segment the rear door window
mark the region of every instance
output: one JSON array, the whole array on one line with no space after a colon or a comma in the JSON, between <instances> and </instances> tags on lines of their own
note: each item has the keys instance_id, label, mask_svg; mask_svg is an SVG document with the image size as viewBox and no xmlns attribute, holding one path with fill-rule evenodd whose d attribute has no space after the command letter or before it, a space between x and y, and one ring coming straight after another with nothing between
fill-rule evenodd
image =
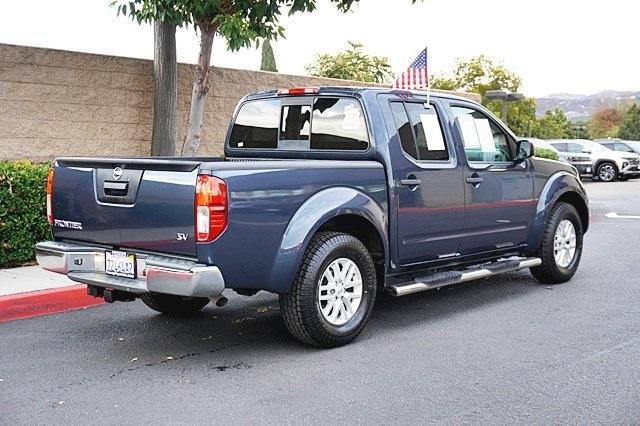
<instances>
[{"instance_id":1,"label":"rear door window","mask_svg":"<svg viewBox=\"0 0 640 426\"><path fill-rule=\"evenodd\" d=\"M396 102L392 102L391 107L403 151L412 158L419 161L445 161L449 159L449 154L442 130L439 118L435 108L425 108L424 103L406 102L408 103Z\"/></svg>"},{"instance_id":2,"label":"rear door window","mask_svg":"<svg viewBox=\"0 0 640 426\"><path fill-rule=\"evenodd\" d=\"M567 148L566 152L577 153L582 153L584 149L584 148L581 144L575 143L567 143Z\"/></svg>"},{"instance_id":3,"label":"rear door window","mask_svg":"<svg viewBox=\"0 0 640 426\"><path fill-rule=\"evenodd\" d=\"M551 145L561 152L568 152L568 147L566 143L551 143Z\"/></svg>"}]
</instances>

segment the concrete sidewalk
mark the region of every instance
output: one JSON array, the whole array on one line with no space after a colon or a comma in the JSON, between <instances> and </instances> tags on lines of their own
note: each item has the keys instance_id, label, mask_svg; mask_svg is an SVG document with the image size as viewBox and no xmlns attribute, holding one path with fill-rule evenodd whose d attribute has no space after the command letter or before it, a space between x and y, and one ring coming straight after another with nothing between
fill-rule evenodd
<instances>
[{"instance_id":1,"label":"concrete sidewalk","mask_svg":"<svg viewBox=\"0 0 640 426\"><path fill-rule=\"evenodd\" d=\"M63 275L47 271L38 266L28 266L23 267L4 269L0 269L0 296L3 296L36 291L52 289L71 286L77 284Z\"/></svg>"}]
</instances>

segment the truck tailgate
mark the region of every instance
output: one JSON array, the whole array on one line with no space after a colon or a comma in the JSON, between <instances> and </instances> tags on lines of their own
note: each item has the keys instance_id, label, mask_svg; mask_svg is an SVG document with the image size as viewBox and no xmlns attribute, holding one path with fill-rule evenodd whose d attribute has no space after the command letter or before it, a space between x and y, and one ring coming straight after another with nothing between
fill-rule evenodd
<instances>
[{"instance_id":1,"label":"truck tailgate","mask_svg":"<svg viewBox=\"0 0 640 426\"><path fill-rule=\"evenodd\" d=\"M196 245L194 237L194 198L199 162L167 159L121 159L59 158L55 163L52 194L53 232L55 238L91 242L125 249L130 248L196 257Z\"/></svg>"}]
</instances>

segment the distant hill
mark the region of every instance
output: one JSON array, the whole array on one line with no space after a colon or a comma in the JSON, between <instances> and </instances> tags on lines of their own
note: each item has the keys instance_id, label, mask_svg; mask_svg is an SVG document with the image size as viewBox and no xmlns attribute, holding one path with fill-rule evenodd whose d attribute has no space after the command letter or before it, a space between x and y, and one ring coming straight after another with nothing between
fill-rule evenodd
<instances>
[{"instance_id":1,"label":"distant hill","mask_svg":"<svg viewBox=\"0 0 640 426\"><path fill-rule=\"evenodd\" d=\"M581 121L589 119L592 114L601 109L614 106L625 101L629 102L634 101L640 103L640 91L617 91L607 90L591 95L579 95L562 93L552 94L545 97L536 99L537 103L536 114L539 116L543 115L547 110L558 108L564 112L569 120L574 121Z\"/></svg>"}]
</instances>

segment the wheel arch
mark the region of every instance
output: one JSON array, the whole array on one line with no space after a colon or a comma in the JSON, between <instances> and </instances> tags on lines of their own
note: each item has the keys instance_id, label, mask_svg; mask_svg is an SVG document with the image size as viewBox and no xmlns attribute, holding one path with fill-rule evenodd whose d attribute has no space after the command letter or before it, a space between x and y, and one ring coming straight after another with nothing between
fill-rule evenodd
<instances>
[{"instance_id":1,"label":"wheel arch","mask_svg":"<svg viewBox=\"0 0 640 426\"><path fill-rule=\"evenodd\" d=\"M554 206L558 203L563 202L567 203L573 206L577 211L580 217L582 226L583 232L586 232L589 226L589 211L588 206L584 199L576 192L572 191L568 191L559 196Z\"/></svg>"},{"instance_id":2,"label":"wheel arch","mask_svg":"<svg viewBox=\"0 0 640 426\"><path fill-rule=\"evenodd\" d=\"M536 250L540 245L546 222L554 206L559 202L567 202L574 206L579 213L584 233L588 230L590 219L588 198L582 183L576 175L565 171L561 171L554 174L548 179L543 188L538 199L535 213L530 234L527 243L527 251L532 252Z\"/></svg>"},{"instance_id":3,"label":"wheel arch","mask_svg":"<svg viewBox=\"0 0 640 426\"><path fill-rule=\"evenodd\" d=\"M332 231L348 233L359 239L371 253L375 263L378 280L383 279L389 255L387 215L385 209L368 195L357 189L349 187L335 187L326 189L310 197L298 210L291 219L284 234L270 274L268 287L277 293L284 293L288 291L300 267L305 251L314 235L319 232Z\"/></svg>"}]
</instances>

